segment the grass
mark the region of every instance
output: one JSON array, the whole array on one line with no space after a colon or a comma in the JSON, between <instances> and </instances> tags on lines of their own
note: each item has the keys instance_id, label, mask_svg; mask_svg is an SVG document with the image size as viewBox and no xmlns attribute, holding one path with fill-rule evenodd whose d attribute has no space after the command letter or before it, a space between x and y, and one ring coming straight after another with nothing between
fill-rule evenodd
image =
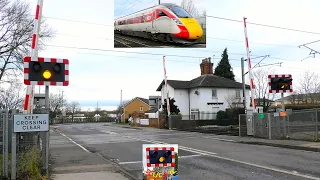
<instances>
[{"instance_id":1,"label":"grass","mask_svg":"<svg viewBox=\"0 0 320 180\"><path fill-rule=\"evenodd\" d=\"M21 153L19 157L20 161L18 169L18 178L22 180L46 180L47 178L48 177L44 176L45 172L43 172L43 163L41 157L41 152L35 147L34 146L31 150L25 153Z\"/></svg>"},{"instance_id":2,"label":"grass","mask_svg":"<svg viewBox=\"0 0 320 180\"><path fill-rule=\"evenodd\" d=\"M35 148L31 148L28 152L16 154L19 156L19 164L17 161L17 180L47 180L47 177L43 175L46 172L42 170L43 165L41 157L41 152ZM8 160L9 166L9 176L12 176L10 175L11 167L11 154L9 154L9 162ZM2 171L2 161L3 159L2 154L0 154L0 168ZM5 178L0 176L0 180L1 179L5 180ZM0 174L2 173L1 171Z\"/></svg>"}]
</instances>

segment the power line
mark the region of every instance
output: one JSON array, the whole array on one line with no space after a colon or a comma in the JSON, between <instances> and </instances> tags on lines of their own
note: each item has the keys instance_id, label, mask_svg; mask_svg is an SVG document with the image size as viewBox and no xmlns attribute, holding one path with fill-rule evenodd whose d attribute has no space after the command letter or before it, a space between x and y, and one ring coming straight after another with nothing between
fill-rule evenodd
<instances>
[{"instance_id":1,"label":"power line","mask_svg":"<svg viewBox=\"0 0 320 180\"><path fill-rule=\"evenodd\" d=\"M170 56L175 57L192 58L206 58L206 56L185 56L181 55L165 54L152 53L140 52L131 52L118 50L114 50L102 49L95 48L77 47L64 46L58 45L47 45L47 46L60 48L75 49L88 50L95 51L99 51L116 52L127 53L138 54L153 55L162 56L164 55L169 57ZM286 61L290 61L291 62L295 60L290 60L282 58L280 58L269 56L270 59L274 59ZM230 59L228 60L236 61L240 61L240 59ZM244 55L244 54L233 53L229 53L229 54L233 54ZM253 58L255 57L259 57L257 56L253 56ZM213 50L212 52L214 52Z\"/></svg>"},{"instance_id":2,"label":"power line","mask_svg":"<svg viewBox=\"0 0 320 180\"><path fill-rule=\"evenodd\" d=\"M295 46L286 45L276 44L265 43L259 42L250 42L251 45L251 43L254 44L259 44L264 45L277 46L282 47L293 48L297 49L297 47ZM246 41L238 40L229 39L219 38L211 37L207 37L207 38L219 40L225 41L229 41L243 43Z\"/></svg>"},{"instance_id":3,"label":"power line","mask_svg":"<svg viewBox=\"0 0 320 180\"><path fill-rule=\"evenodd\" d=\"M206 49L208 50L196 49L198 50L192 49L188 49L188 51L206 52L214 52L219 53L223 51L214 50ZM290 47L292 48L299 49L298 47L294 46L289 46L273 44L267 44L265 45L281 46ZM57 35L67 36L76 37L80 37L80 35L63 34L61 34L57 33ZM100 37L89 37L90 39L94 38L95 39L108 40L112 40L112 39ZM228 52L228 54L233 55L240 55L242 56L247 54L244 53L236 53ZM245 41L241 41L235 40L227 39L215 38L218 39L232 41L240 42L244 42ZM273 57L269 57L269 58L274 59L279 59L277 58ZM175 49L178 50L185 50L183 49ZM253 55L254 57L259 55ZM282 60L283 60L283 58L279 58ZM255 42L251 42L249 43L253 43ZM260 43L258 44L262 44L264 43ZM288 61L293 61L291 60L290 60ZM82 39L82 36L81 37Z\"/></svg>"},{"instance_id":4,"label":"power line","mask_svg":"<svg viewBox=\"0 0 320 180\"><path fill-rule=\"evenodd\" d=\"M124 10L123 11L121 11L121 13L119 13L120 15L119 16L122 16L124 14L124 12L126 12L128 9L132 8L141 2L145 0L136 0L135 2L137 2L132 4L131 4L131 6L128 6L124 8ZM129 5L130 5L130 4Z\"/></svg>"},{"instance_id":5,"label":"power line","mask_svg":"<svg viewBox=\"0 0 320 180\"><path fill-rule=\"evenodd\" d=\"M81 23L88 24L97 25L101 26L114 27L113 23L112 25L97 23L90 22L84 21L75 20L60 18L45 16L43 16L43 18L52 19L63 21L72 22ZM36 16L31 14L30 14L30 16Z\"/></svg>"},{"instance_id":6,"label":"power line","mask_svg":"<svg viewBox=\"0 0 320 180\"><path fill-rule=\"evenodd\" d=\"M249 43L256 44L267 45L274 46L283 47L299 49L297 46L284 45L278 44L265 43L261 42L251 42ZM228 41L235 42L243 43L246 41L239 40L227 39L223 38L207 37L205 38L220 40L224 41ZM57 33L57 35L67 36L82 37L82 35L77 35L65 34L61 34ZM112 40L112 39L101 37L91 37L89 38L99 39L108 40ZM202 50L196 50L198 51L209 52L212 50L204 50L200 49Z\"/></svg>"},{"instance_id":7,"label":"power line","mask_svg":"<svg viewBox=\"0 0 320 180\"><path fill-rule=\"evenodd\" d=\"M251 24L253 25L267 27L272 28L285 30L290 31L292 31L304 33L313 34L320 35L320 33L316 32L307 31L303 30L294 29L292 28L288 28L276 26L263 24L250 22L246 22L247 24ZM209 17L211 18L223 20L237 22L243 23L243 21L239 20L232 19L220 17L214 16L208 16L208 15L205 17Z\"/></svg>"},{"instance_id":8,"label":"power line","mask_svg":"<svg viewBox=\"0 0 320 180\"><path fill-rule=\"evenodd\" d=\"M266 27L280 29L289 31L293 31L297 32L313 34L320 35L320 33L316 32L307 31L303 30L294 29L292 28L288 28L276 26L263 24L257 23L247 22L247 24L249 24ZM96 25L112 27L114 27L113 23L112 25L97 23L90 22L84 21L75 20L60 18L45 16L43 16L44 18L51 19L59 20L64 21L80 23ZM219 17L214 16L210 16L209 15L205 16L208 17L223 20L231 21L236 22L243 23L243 21L239 20L232 19ZM35 15L31 15L29 16L33 16ZM261 44L263 43L258 43ZM217 37L216 39L218 39ZM233 41L235 41L234 39ZM266 43L265 45L267 45ZM272 45L271 43L270 45Z\"/></svg>"},{"instance_id":9,"label":"power line","mask_svg":"<svg viewBox=\"0 0 320 180\"><path fill-rule=\"evenodd\" d=\"M76 49L88 50L99 51L116 52L126 53L141 54L154 55L163 56L164 54L151 53L139 52L132 52L117 50L111 50L105 49L93 48L77 47L64 46L56 45L48 45L46 46L55 47L61 48ZM205 58L207 57L201 56L202 57L198 56L189 56L175 55L169 54L165 56L179 57L190 58Z\"/></svg>"},{"instance_id":10,"label":"power line","mask_svg":"<svg viewBox=\"0 0 320 180\"><path fill-rule=\"evenodd\" d=\"M83 54L94 55L105 56L120 57L128 58L139 59L152 60L159 61L159 59L141 58L143 57L126 56L111 55L105 54L94 53L90 53L76 52L76 54ZM195 61L190 61L178 60L169 60L167 61L180 62L195 63L199 63ZM239 59L230 59L230 58L227 60L231 61L235 61L239 62L241 60ZM67 52L65 51L56 51L59 52ZM256 63L256 61L251 61L254 62Z\"/></svg>"}]
</instances>

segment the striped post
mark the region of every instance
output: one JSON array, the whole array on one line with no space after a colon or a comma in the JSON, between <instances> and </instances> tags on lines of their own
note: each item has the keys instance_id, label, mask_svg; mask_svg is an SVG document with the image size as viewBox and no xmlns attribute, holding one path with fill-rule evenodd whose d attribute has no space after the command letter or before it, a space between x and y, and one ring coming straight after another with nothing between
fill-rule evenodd
<instances>
[{"instance_id":1,"label":"striped post","mask_svg":"<svg viewBox=\"0 0 320 180\"><path fill-rule=\"evenodd\" d=\"M36 56L38 45L38 33L40 24L39 19L40 21L41 9L42 8L41 5L43 4L43 0L38 0L36 8L35 18L34 25L33 33L32 37L31 50L31 56L34 57ZM27 86L27 90L24 103L24 114L32 113L33 106L34 92L34 85L30 85L32 86ZM25 66L24 68L26 68Z\"/></svg>"},{"instance_id":2,"label":"striped post","mask_svg":"<svg viewBox=\"0 0 320 180\"><path fill-rule=\"evenodd\" d=\"M244 29L245 37L246 47L247 57L249 73L250 83L252 102L253 108L253 112L256 112L256 104L255 89L254 80L252 72L251 61L249 47L249 45L247 33L246 20L247 18L244 17Z\"/></svg>"},{"instance_id":3,"label":"striped post","mask_svg":"<svg viewBox=\"0 0 320 180\"><path fill-rule=\"evenodd\" d=\"M169 117L170 115L170 108L169 97L169 93L167 79L166 71L165 60L165 56L163 56L163 60L164 74L165 85L165 89L167 104L167 111Z\"/></svg>"}]
</instances>

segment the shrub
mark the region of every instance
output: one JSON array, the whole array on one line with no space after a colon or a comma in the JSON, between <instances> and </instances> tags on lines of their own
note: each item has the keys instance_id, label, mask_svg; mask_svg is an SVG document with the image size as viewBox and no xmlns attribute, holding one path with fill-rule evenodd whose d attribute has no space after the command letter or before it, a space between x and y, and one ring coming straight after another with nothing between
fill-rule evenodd
<instances>
[{"instance_id":1,"label":"shrub","mask_svg":"<svg viewBox=\"0 0 320 180\"><path fill-rule=\"evenodd\" d=\"M217 120L221 120L226 119L228 118L227 113L224 111L221 110L217 112Z\"/></svg>"},{"instance_id":2,"label":"shrub","mask_svg":"<svg viewBox=\"0 0 320 180\"><path fill-rule=\"evenodd\" d=\"M245 109L243 108L228 108L227 110L226 108L227 115L229 119L235 119L233 118L237 119L239 118L239 114L243 114L245 113Z\"/></svg>"},{"instance_id":3,"label":"shrub","mask_svg":"<svg viewBox=\"0 0 320 180\"><path fill-rule=\"evenodd\" d=\"M286 109L299 110L307 109L320 108L320 105L318 104L285 104L285 107ZM281 105L277 105L274 110L274 112L276 108L281 108Z\"/></svg>"},{"instance_id":4,"label":"shrub","mask_svg":"<svg viewBox=\"0 0 320 180\"><path fill-rule=\"evenodd\" d=\"M43 174L42 170L43 166L43 165L41 157L41 152L35 147L33 147L30 151L22 153L19 155L19 159L18 174L18 179L29 180L42 180L47 178L41 174Z\"/></svg>"}]
</instances>

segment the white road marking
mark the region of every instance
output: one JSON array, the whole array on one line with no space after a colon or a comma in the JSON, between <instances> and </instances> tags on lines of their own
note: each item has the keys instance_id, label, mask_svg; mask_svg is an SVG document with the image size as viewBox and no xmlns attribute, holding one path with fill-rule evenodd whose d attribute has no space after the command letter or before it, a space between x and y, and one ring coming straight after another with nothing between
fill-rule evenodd
<instances>
[{"instance_id":1,"label":"white road marking","mask_svg":"<svg viewBox=\"0 0 320 180\"><path fill-rule=\"evenodd\" d=\"M233 142L237 142L235 140L231 140L227 139L218 138L207 136L203 136L203 138L217 140L222 141Z\"/></svg>"},{"instance_id":2,"label":"white road marking","mask_svg":"<svg viewBox=\"0 0 320 180\"><path fill-rule=\"evenodd\" d=\"M89 153L91 153L91 152L81 145L77 143L69 137L61 132L59 132L60 134L68 139L73 143L85 151Z\"/></svg>"},{"instance_id":3,"label":"white road marking","mask_svg":"<svg viewBox=\"0 0 320 180\"><path fill-rule=\"evenodd\" d=\"M255 167L269 170L282 173L300 177L307 178L307 179L320 180L320 178L312 176L313 175L299 174L301 173L285 170L279 169L271 167L255 164L242 161L229 158L216 155L216 153L209 152L191 148L182 146L179 145L179 149L192 152L199 154L217 158L234 162L251 166ZM140 140L141 141L158 144L169 144L164 142L149 140Z\"/></svg>"},{"instance_id":4,"label":"white road marking","mask_svg":"<svg viewBox=\"0 0 320 180\"><path fill-rule=\"evenodd\" d=\"M100 130L100 132L106 133L109 134L113 134L113 135L117 134L117 133L109 131L104 130Z\"/></svg>"},{"instance_id":5,"label":"white road marking","mask_svg":"<svg viewBox=\"0 0 320 180\"><path fill-rule=\"evenodd\" d=\"M179 144L178 149L179 149L190 152L195 153L202 155L215 155L216 153L205 151L197 149L181 146ZM169 143L164 143L159 141L149 140L144 140L127 136L128 138L139 141L148 142L154 143L157 144L167 144Z\"/></svg>"},{"instance_id":6,"label":"white road marking","mask_svg":"<svg viewBox=\"0 0 320 180\"><path fill-rule=\"evenodd\" d=\"M122 165L127 164L138 164L143 162L141 161L132 161L128 162L120 162L118 163ZM187 156L179 156L178 158L180 159L189 158L203 156L201 155L189 155Z\"/></svg>"}]
</instances>

